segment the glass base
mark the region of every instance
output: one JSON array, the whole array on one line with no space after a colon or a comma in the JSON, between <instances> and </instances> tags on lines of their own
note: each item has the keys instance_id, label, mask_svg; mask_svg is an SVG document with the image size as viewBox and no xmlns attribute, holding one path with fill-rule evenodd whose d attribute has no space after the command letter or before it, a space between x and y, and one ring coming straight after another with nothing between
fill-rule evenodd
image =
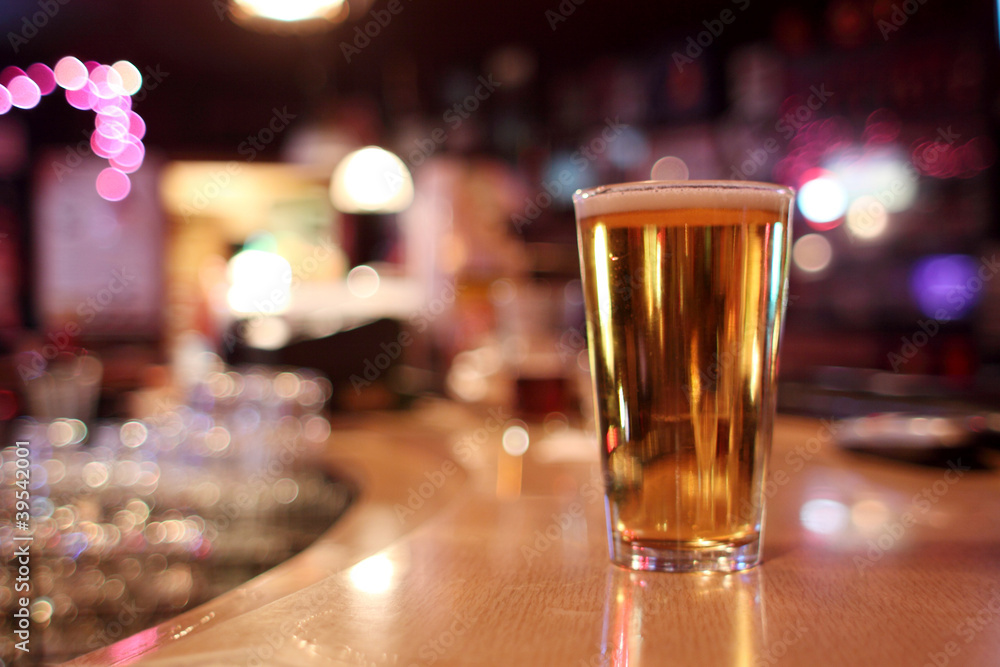
<instances>
[{"instance_id":1,"label":"glass base","mask_svg":"<svg viewBox=\"0 0 1000 667\"><path fill-rule=\"evenodd\" d=\"M626 542L612 539L611 559L615 564L633 570L675 572L734 572L748 569L758 564L760 560L760 542L758 538L752 541L740 544L712 544L704 546L696 546L689 543L653 542Z\"/></svg>"}]
</instances>

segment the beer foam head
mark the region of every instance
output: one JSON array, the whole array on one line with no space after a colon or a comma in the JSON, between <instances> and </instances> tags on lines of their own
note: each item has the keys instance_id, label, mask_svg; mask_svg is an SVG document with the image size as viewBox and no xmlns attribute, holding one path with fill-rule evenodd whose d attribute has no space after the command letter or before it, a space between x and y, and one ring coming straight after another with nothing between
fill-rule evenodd
<instances>
[{"instance_id":1,"label":"beer foam head","mask_svg":"<svg viewBox=\"0 0 1000 667\"><path fill-rule=\"evenodd\" d=\"M767 210L783 213L790 207L794 194L791 188L766 183L733 181L647 181L606 186L585 190L579 190L572 196L578 219L623 212L706 208L710 209Z\"/></svg>"}]
</instances>

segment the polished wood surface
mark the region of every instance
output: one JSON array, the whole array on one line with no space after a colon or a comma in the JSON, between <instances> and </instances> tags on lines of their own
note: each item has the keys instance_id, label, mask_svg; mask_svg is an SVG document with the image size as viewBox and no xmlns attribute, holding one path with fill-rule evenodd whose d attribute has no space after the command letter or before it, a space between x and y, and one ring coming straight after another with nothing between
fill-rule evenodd
<instances>
[{"instance_id":1,"label":"polished wood surface","mask_svg":"<svg viewBox=\"0 0 1000 667\"><path fill-rule=\"evenodd\" d=\"M853 666L1000 665L1000 476L992 470L965 470L968 461L956 460L947 468L928 468L843 452L833 444L829 422L780 416L772 454L763 565L743 573L703 575L631 572L608 564L596 450L591 438L555 422L530 426L531 444L524 456L509 455L500 446L505 410L473 412L443 401L430 402L411 412L360 417L341 424L331 438L328 464L354 478L361 492L355 506L315 545L281 567L182 617L74 661L73 665L141 664L146 665L702 665L848 665Z\"/></svg>"}]
</instances>

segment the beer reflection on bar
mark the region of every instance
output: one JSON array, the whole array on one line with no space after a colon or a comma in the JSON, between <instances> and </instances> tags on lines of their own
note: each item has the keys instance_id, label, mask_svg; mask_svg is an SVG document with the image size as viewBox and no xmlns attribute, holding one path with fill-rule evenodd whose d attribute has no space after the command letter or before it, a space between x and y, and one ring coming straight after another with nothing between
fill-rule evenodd
<instances>
[{"instance_id":1,"label":"beer reflection on bar","mask_svg":"<svg viewBox=\"0 0 1000 667\"><path fill-rule=\"evenodd\" d=\"M766 654L785 633L785 628L768 627L766 574L760 569L722 575L700 574L665 579L654 573L613 568L608 574L608 592L605 600L603 633L600 656L590 663L618 667L649 662L654 656L681 653L686 645L696 643L707 663L736 666L773 663L774 656ZM706 610L696 618L684 612L693 605Z\"/></svg>"}]
</instances>

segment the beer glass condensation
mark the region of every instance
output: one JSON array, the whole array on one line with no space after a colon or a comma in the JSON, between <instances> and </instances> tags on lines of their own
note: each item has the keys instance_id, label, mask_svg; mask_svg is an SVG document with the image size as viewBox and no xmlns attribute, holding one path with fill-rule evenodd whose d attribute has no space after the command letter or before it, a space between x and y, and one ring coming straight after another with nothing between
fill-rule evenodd
<instances>
[{"instance_id":1,"label":"beer glass condensation","mask_svg":"<svg viewBox=\"0 0 1000 667\"><path fill-rule=\"evenodd\" d=\"M793 192L788 188L762 183L711 181L652 181L608 186L576 192L574 196L600 448L604 472L610 552L614 563L636 570L693 571L737 571L758 563L763 512L762 487L775 410L775 369L786 298Z\"/></svg>"}]
</instances>

